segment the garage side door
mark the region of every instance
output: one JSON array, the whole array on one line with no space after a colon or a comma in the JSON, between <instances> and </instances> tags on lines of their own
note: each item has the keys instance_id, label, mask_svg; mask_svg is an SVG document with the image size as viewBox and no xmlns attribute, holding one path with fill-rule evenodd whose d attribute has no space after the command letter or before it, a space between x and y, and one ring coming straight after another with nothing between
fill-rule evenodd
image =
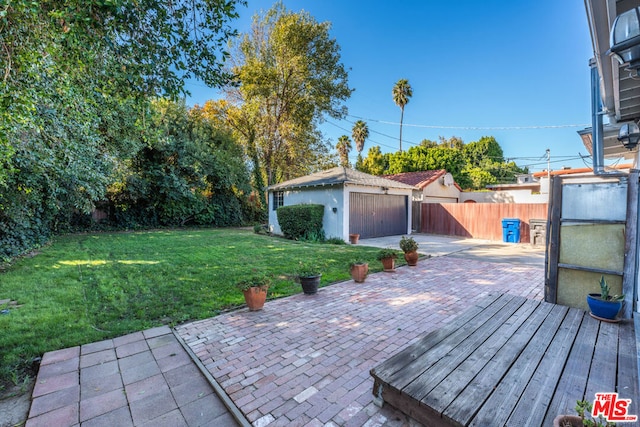
<instances>
[{"instance_id":1,"label":"garage side door","mask_svg":"<svg viewBox=\"0 0 640 427\"><path fill-rule=\"evenodd\" d=\"M405 234L407 233L407 209L408 197L399 195L390 195L359 193L350 193L349 233L360 234L360 238L366 238Z\"/></svg>"}]
</instances>

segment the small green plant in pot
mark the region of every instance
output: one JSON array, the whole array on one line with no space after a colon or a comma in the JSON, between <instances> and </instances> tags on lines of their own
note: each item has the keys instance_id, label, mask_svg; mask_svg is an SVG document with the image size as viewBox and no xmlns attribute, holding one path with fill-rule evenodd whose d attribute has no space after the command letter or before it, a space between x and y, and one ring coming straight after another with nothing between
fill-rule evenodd
<instances>
[{"instance_id":1,"label":"small green plant in pot","mask_svg":"<svg viewBox=\"0 0 640 427\"><path fill-rule=\"evenodd\" d=\"M586 400L577 401L575 409L578 415L560 415L555 418L553 424L554 427L612 427L616 425L615 423L607 422L601 415L596 419L586 415L587 414L591 414L592 410L592 404Z\"/></svg>"},{"instance_id":2,"label":"small green plant in pot","mask_svg":"<svg viewBox=\"0 0 640 427\"><path fill-rule=\"evenodd\" d=\"M321 280L322 273L322 269L319 265L307 264L301 262L297 272L300 283L305 294L310 295L316 294Z\"/></svg>"},{"instance_id":3,"label":"small green plant in pot","mask_svg":"<svg viewBox=\"0 0 640 427\"><path fill-rule=\"evenodd\" d=\"M244 279L236 283L236 287L243 292L246 303L250 311L257 311L262 309L265 303L267 295L267 290L271 283L271 279L267 276L261 275L257 275L246 279Z\"/></svg>"},{"instance_id":4,"label":"small green plant in pot","mask_svg":"<svg viewBox=\"0 0 640 427\"><path fill-rule=\"evenodd\" d=\"M622 303L624 299L624 295L611 295L611 290L604 277L602 275L599 283L601 291L600 293L591 293L587 295L587 301L592 315L597 318L608 320L615 320L617 315L622 307Z\"/></svg>"},{"instance_id":5,"label":"small green plant in pot","mask_svg":"<svg viewBox=\"0 0 640 427\"><path fill-rule=\"evenodd\" d=\"M406 261L409 266L416 266L418 261L419 255L417 251L419 244L411 237L403 236L400 241L399 245L401 249L404 253L404 257Z\"/></svg>"},{"instance_id":6,"label":"small green plant in pot","mask_svg":"<svg viewBox=\"0 0 640 427\"><path fill-rule=\"evenodd\" d=\"M380 260L383 266L383 271L387 272L391 272L395 271L395 260L398 255L397 251L389 248L385 248L380 250L377 255L377 259Z\"/></svg>"}]
</instances>

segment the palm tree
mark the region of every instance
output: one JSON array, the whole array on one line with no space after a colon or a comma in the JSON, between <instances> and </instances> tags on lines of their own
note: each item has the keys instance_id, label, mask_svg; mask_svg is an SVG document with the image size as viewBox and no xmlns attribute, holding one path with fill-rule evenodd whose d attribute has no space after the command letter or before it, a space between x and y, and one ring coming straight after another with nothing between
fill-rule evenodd
<instances>
[{"instance_id":1,"label":"palm tree","mask_svg":"<svg viewBox=\"0 0 640 427\"><path fill-rule=\"evenodd\" d=\"M407 79L400 79L394 86L392 92L393 102L401 108L400 130L399 151L402 152L402 127L404 110L404 106L409 102L409 98L413 95L411 87Z\"/></svg>"},{"instance_id":2,"label":"palm tree","mask_svg":"<svg viewBox=\"0 0 640 427\"><path fill-rule=\"evenodd\" d=\"M351 142L348 136L343 135L338 139L338 143L336 144L336 148L339 154L340 158L340 162L341 166L346 167L350 167L348 156L350 151L352 147Z\"/></svg>"},{"instance_id":3,"label":"palm tree","mask_svg":"<svg viewBox=\"0 0 640 427\"><path fill-rule=\"evenodd\" d=\"M364 147L365 140L369 137L369 132L367 124L363 120L359 120L354 123L352 130L352 137L356 144L356 148L359 154L361 153Z\"/></svg>"}]
</instances>

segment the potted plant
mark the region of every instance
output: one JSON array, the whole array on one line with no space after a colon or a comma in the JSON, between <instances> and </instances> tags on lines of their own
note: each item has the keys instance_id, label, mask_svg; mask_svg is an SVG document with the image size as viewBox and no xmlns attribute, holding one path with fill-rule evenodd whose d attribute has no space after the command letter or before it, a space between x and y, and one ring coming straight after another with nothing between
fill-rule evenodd
<instances>
[{"instance_id":1,"label":"potted plant","mask_svg":"<svg viewBox=\"0 0 640 427\"><path fill-rule=\"evenodd\" d=\"M409 266L416 266L418 261L419 256L417 251L418 247L418 243L411 237L403 236L399 244L400 247L404 253L404 257L406 261Z\"/></svg>"},{"instance_id":2,"label":"potted plant","mask_svg":"<svg viewBox=\"0 0 640 427\"><path fill-rule=\"evenodd\" d=\"M349 240L351 244L357 244L360 236L359 234L349 234Z\"/></svg>"},{"instance_id":3,"label":"potted plant","mask_svg":"<svg viewBox=\"0 0 640 427\"><path fill-rule=\"evenodd\" d=\"M615 321L618 314L622 307L622 302L624 299L624 295L610 295L610 288L603 276L601 276L600 283L601 293L591 293L587 295L587 300L592 316L605 320Z\"/></svg>"},{"instance_id":4,"label":"potted plant","mask_svg":"<svg viewBox=\"0 0 640 427\"><path fill-rule=\"evenodd\" d=\"M553 422L553 427L610 427L615 426L615 423L608 422L600 415L597 420L591 417L587 418L585 417L585 413L592 413L592 405L589 401L578 401L575 409L579 416L571 415L558 415Z\"/></svg>"},{"instance_id":5,"label":"potted plant","mask_svg":"<svg viewBox=\"0 0 640 427\"><path fill-rule=\"evenodd\" d=\"M240 281L236 283L236 287L243 292L246 303L250 311L256 311L262 309L266 300L268 288L272 281L266 276L258 275L260 276L254 276Z\"/></svg>"},{"instance_id":6,"label":"potted plant","mask_svg":"<svg viewBox=\"0 0 640 427\"><path fill-rule=\"evenodd\" d=\"M364 282L368 273L368 263L362 260L355 260L350 263L350 271L352 279L356 282L360 283Z\"/></svg>"},{"instance_id":7,"label":"potted plant","mask_svg":"<svg viewBox=\"0 0 640 427\"><path fill-rule=\"evenodd\" d=\"M316 294L317 293L321 278L322 275L320 267L312 265L300 263L300 266L298 270L298 277L304 293L308 295Z\"/></svg>"},{"instance_id":8,"label":"potted plant","mask_svg":"<svg viewBox=\"0 0 640 427\"><path fill-rule=\"evenodd\" d=\"M377 259L381 261L383 266L383 270L386 272L391 272L395 271L395 260L397 257L397 251L389 248L379 250L377 255Z\"/></svg>"}]
</instances>

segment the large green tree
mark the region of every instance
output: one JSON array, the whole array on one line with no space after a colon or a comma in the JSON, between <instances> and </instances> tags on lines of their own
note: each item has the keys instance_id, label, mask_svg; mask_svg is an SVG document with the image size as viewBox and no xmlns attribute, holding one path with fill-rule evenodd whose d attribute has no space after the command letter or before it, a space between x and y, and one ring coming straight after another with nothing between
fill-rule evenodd
<instances>
[{"instance_id":1,"label":"large green tree","mask_svg":"<svg viewBox=\"0 0 640 427\"><path fill-rule=\"evenodd\" d=\"M417 147L412 147L405 152L388 153L382 154L379 147L373 147L363 160L359 170L376 175L444 169L451 173L458 184L465 189L482 189L491 184L515 182L516 174L527 173L526 169L519 168L515 163L505 161L502 149L494 137L484 137L479 140L465 144L459 137L452 137L448 139L440 136L439 143L426 139Z\"/></svg>"},{"instance_id":2,"label":"large green tree","mask_svg":"<svg viewBox=\"0 0 640 427\"><path fill-rule=\"evenodd\" d=\"M336 149L338 152L340 159L340 165L344 167L350 167L349 157L349 153L352 147L351 145L351 141L347 135L342 135L338 140L336 145Z\"/></svg>"},{"instance_id":3,"label":"large green tree","mask_svg":"<svg viewBox=\"0 0 640 427\"><path fill-rule=\"evenodd\" d=\"M367 124L363 120L359 120L354 123L352 130L352 137L356 144L356 149L360 155L362 151L366 140L369 136L369 130Z\"/></svg>"},{"instance_id":4,"label":"large green tree","mask_svg":"<svg viewBox=\"0 0 640 427\"><path fill-rule=\"evenodd\" d=\"M504 155L501 147L494 137L483 136L480 140L471 142L465 145L464 146L464 153L467 160L472 166L482 166L482 164L489 162L504 162Z\"/></svg>"},{"instance_id":5,"label":"large green tree","mask_svg":"<svg viewBox=\"0 0 640 427\"><path fill-rule=\"evenodd\" d=\"M383 154L379 146L375 146L370 148L366 157L362 161L357 170L374 175L382 175L388 173L389 165L389 159L390 155L389 153Z\"/></svg>"},{"instance_id":6,"label":"large green tree","mask_svg":"<svg viewBox=\"0 0 640 427\"><path fill-rule=\"evenodd\" d=\"M112 99L147 98L158 95L175 96L185 93L184 84L187 79L197 78L212 86L220 85L227 80L221 65L226 55L224 47L228 39L234 32L227 22L237 16L235 5L244 1L234 0L222 2L216 0L182 1L169 2L160 0L46 0L42 1L14 0L0 4L0 58L3 84L0 91L0 158L8 159L15 148L15 138L26 128L33 127L41 108L65 101L64 92L75 91L82 102L92 105L110 104Z\"/></svg>"},{"instance_id":7,"label":"large green tree","mask_svg":"<svg viewBox=\"0 0 640 427\"><path fill-rule=\"evenodd\" d=\"M185 80L196 77L211 85L221 84L228 78L222 67L225 42L234 32L228 21L236 16L235 5L244 2L233 0L224 3L212 0L166 2L159 0L13 0L0 3L0 176L0 247L5 249L1 255L14 255L44 241L51 231L62 228L76 212L88 212L96 201L103 198L114 170L153 138L155 131L150 125L151 99L159 95L176 97L183 93Z\"/></svg>"},{"instance_id":8,"label":"large green tree","mask_svg":"<svg viewBox=\"0 0 640 427\"><path fill-rule=\"evenodd\" d=\"M331 147L318 130L318 126L325 116L340 118L345 114L344 102L352 92L348 85L348 74L341 62L339 45L329 35L330 23L319 23L306 12L293 13L285 9L282 3L278 3L262 16L255 16L251 31L243 35L234 43L232 53L233 73L237 76L236 84L227 87L226 98L232 107L242 111L235 115L244 119L234 121L236 128L245 138L245 145L254 144L269 185L284 180L305 174L321 168L331 163Z\"/></svg>"},{"instance_id":9,"label":"large green tree","mask_svg":"<svg viewBox=\"0 0 640 427\"><path fill-rule=\"evenodd\" d=\"M398 152L391 155L389 159L389 164L388 173L395 174L397 173L445 169L458 179L466 163L463 154L460 150L451 148L444 146L440 146L429 148L422 146L415 146L404 152Z\"/></svg>"},{"instance_id":10,"label":"large green tree","mask_svg":"<svg viewBox=\"0 0 640 427\"><path fill-rule=\"evenodd\" d=\"M395 104L400 107L401 111L400 124L399 151L402 152L402 131L404 110L405 106L413 95L413 91L407 79L400 79L394 86L392 90L392 97Z\"/></svg>"},{"instance_id":11,"label":"large green tree","mask_svg":"<svg viewBox=\"0 0 640 427\"><path fill-rule=\"evenodd\" d=\"M359 120L354 123L352 130L352 137L356 144L356 148L358 153L356 163L356 169L361 167L363 159L361 154L366 140L369 136L369 130L367 124L363 120Z\"/></svg>"},{"instance_id":12,"label":"large green tree","mask_svg":"<svg viewBox=\"0 0 640 427\"><path fill-rule=\"evenodd\" d=\"M151 122L156 134L132 158L120 172L120 179L110 186L109 199L113 204L118 223L130 226L179 226L187 224L225 226L242 224L246 219L251 220L250 209L246 205L251 190L248 172L245 166L241 147L198 107L188 110L184 102L174 102L164 99L153 102L154 112Z\"/></svg>"},{"instance_id":13,"label":"large green tree","mask_svg":"<svg viewBox=\"0 0 640 427\"><path fill-rule=\"evenodd\" d=\"M506 161L500 144L491 136L484 136L477 141L471 142L465 145L463 149L467 162L467 166L464 171L471 180L473 184L473 188L483 188L489 185L500 183L507 183L514 182L517 174L526 173L526 170L518 167L515 163Z\"/></svg>"}]
</instances>

